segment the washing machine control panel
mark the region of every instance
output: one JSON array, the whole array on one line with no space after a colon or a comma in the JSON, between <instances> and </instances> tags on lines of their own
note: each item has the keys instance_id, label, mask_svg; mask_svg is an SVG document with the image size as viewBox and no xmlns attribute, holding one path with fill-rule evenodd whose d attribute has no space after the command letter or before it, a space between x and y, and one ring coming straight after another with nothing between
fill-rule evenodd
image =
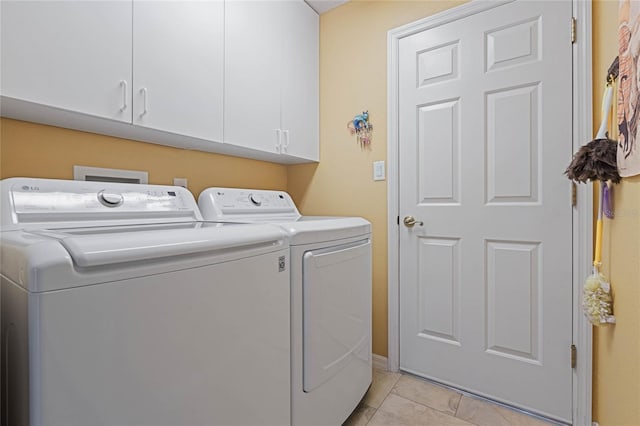
<instances>
[{"instance_id":1,"label":"washing machine control panel","mask_svg":"<svg viewBox=\"0 0 640 426\"><path fill-rule=\"evenodd\" d=\"M60 221L59 217L72 217L82 221L91 220L130 220L144 216L159 220L175 221L178 217L200 220L197 204L189 191L181 187L135 184L14 178L3 181L2 194L3 201L9 201L3 207L3 213L7 213L12 223L39 222ZM3 214L3 225L6 225L5 220L7 215ZM10 211L5 212L5 207L9 207Z\"/></svg>"}]
</instances>

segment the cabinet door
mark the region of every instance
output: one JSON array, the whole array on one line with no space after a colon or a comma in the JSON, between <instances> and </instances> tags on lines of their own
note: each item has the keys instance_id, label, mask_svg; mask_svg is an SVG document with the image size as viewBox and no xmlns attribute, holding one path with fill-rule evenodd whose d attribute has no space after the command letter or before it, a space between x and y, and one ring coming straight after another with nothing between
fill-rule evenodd
<instances>
[{"instance_id":1,"label":"cabinet door","mask_svg":"<svg viewBox=\"0 0 640 426\"><path fill-rule=\"evenodd\" d=\"M223 109L223 93L224 1L136 1L133 6L133 78L133 124L165 131L209 140L222 141Z\"/></svg>"},{"instance_id":2,"label":"cabinet door","mask_svg":"<svg viewBox=\"0 0 640 426\"><path fill-rule=\"evenodd\" d=\"M278 135L280 127L280 91L283 29L281 23L284 2L272 1L246 1L230 0L225 3L225 119L225 142L268 152L278 152Z\"/></svg>"},{"instance_id":3,"label":"cabinet door","mask_svg":"<svg viewBox=\"0 0 640 426\"><path fill-rule=\"evenodd\" d=\"M95 116L129 122L131 121L131 52L132 18L131 2L122 1L4 1L0 2L1 28L1 96L18 99Z\"/></svg>"},{"instance_id":4,"label":"cabinet door","mask_svg":"<svg viewBox=\"0 0 640 426\"><path fill-rule=\"evenodd\" d=\"M319 155L319 41L318 14L301 0L287 2L283 16L285 20L283 27L287 34L284 39L284 47L282 79L282 107L283 153L300 158L318 161Z\"/></svg>"}]
</instances>

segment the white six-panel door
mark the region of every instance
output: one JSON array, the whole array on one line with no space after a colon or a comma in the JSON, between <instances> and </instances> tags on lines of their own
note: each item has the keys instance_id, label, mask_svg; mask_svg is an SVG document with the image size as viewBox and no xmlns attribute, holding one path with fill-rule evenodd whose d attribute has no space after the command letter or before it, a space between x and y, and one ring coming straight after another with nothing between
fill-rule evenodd
<instances>
[{"instance_id":1,"label":"white six-panel door","mask_svg":"<svg viewBox=\"0 0 640 426\"><path fill-rule=\"evenodd\" d=\"M401 369L570 423L572 414L572 374L569 348L572 342L572 217L568 180L562 175L572 151L572 57L569 27L572 6L570 1L515 1L399 40L399 77L400 359ZM406 215L424 223L409 227L402 224Z\"/></svg>"}]
</instances>

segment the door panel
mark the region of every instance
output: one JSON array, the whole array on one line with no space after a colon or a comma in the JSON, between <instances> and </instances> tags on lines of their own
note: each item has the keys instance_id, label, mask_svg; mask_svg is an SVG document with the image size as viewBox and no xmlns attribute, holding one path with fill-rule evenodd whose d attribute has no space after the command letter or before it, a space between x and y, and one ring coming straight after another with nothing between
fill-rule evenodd
<instances>
[{"instance_id":1,"label":"door panel","mask_svg":"<svg viewBox=\"0 0 640 426\"><path fill-rule=\"evenodd\" d=\"M568 182L562 173L571 155L572 83L571 44L567 30L571 16L571 1L545 2L516 1L400 39L399 46L399 183L400 214L425 223L400 229L400 364L402 369L560 420L572 421L572 374L568 351L572 342L572 220Z\"/></svg>"},{"instance_id":2,"label":"door panel","mask_svg":"<svg viewBox=\"0 0 640 426\"><path fill-rule=\"evenodd\" d=\"M538 114L541 86L537 83L526 87L510 88L486 95L486 110L487 114L486 129L488 136L486 140L487 167L486 184L487 203L506 202L538 202L539 150L539 137L538 130L540 123ZM518 134L518 142L514 144L513 135Z\"/></svg>"},{"instance_id":3,"label":"door panel","mask_svg":"<svg viewBox=\"0 0 640 426\"><path fill-rule=\"evenodd\" d=\"M540 243L493 241L487 241L486 246L487 303L486 349L494 354L512 356L539 361L539 338L541 338L538 312L540 307L539 298L541 287L540 276L538 272L540 264Z\"/></svg>"},{"instance_id":4,"label":"door panel","mask_svg":"<svg viewBox=\"0 0 640 426\"><path fill-rule=\"evenodd\" d=\"M30 407L32 425L147 425L160 426L189 425L285 425L291 422L290 395L290 289L288 271L278 271L279 259L288 255L288 249L242 258L244 254L238 250L238 259L206 266L59 291L32 294L29 309L34 308L29 320L36 322L29 340L34 348L30 358L32 370L31 383L36 391Z\"/></svg>"},{"instance_id":5,"label":"door panel","mask_svg":"<svg viewBox=\"0 0 640 426\"><path fill-rule=\"evenodd\" d=\"M283 10L285 3L281 1L245 1L236 0L225 2L224 104L224 141L233 145L246 147L273 153L279 153L281 113L281 84L283 40Z\"/></svg>"},{"instance_id":6,"label":"door panel","mask_svg":"<svg viewBox=\"0 0 640 426\"><path fill-rule=\"evenodd\" d=\"M451 239L418 237L418 273L419 297L417 298L419 319L419 329L424 338L428 338L438 341L459 345L460 332L460 305L459 301L460 271L460 248L459 239Z\"/></svg>"},{"instance_id":7,"label":"door panel","mask_svg":"<svg viewBox=\"0 0 640 426\"><path fill-rule=\"evenodd\" d=\"M283 25L286 31L296 36L285 36L283 49L281 124L284 133L282 151L286 155L318 161L319 155L319 52L319 15L303 1L286 1L283 7Z\"/></svg>"},{"instance_id":8,"label":"door panel","mask_svg":"<svg viewBox=\"0 0 640 426\"><path fill-rule=\"evenodd\" d=\"M1 14L1 73L0 87L2 96L24 100L61 109L124 122L131 122L132 46L132 10L130 2L122 1L4 1L0 2Z\"/></svg>"},{"instance_id":9,"label":"door panel","mask_svg":"<svg viewBox=\"0 0 640 426\"><path fill-rule=\"evenodd\" d=\"M460 149L460 133L458 128L460 124L460 116L459 99L454 99L422 106L418 110L419 137L417 143L419 164L418 171L418 199L421 204L448 203L459 203L460 165L459 159ZM437 151L440 155L436 156L432 154Z\"/></svg>"},{"instance_id":10,"label":"door panel","mask_svg":"<svg viewBox=\"0 0 640 426\"><path fill-rule=\"evenodd\" d=\"M370 363L370 335L371 299L362 295L368 294L371 281L371 243L369 239L339 246L309 251L304 254L303 261L303 388L305 392L312 392L352 363Z\"/></svg>"},{"instance_id":11,"label":"door panel","mask_svg":"<svg viewBox=\"0 0 640 426\"><path fill-rule=\"evenodd\" d=\"M223 1L185 1L181 2L157 1L137 1L133 2L133 52L134 56L133 71L134 75L133 96L133 122L137 125L207 140L223 142L223 109L224 5Z\"/></svg>"}]
</instances>

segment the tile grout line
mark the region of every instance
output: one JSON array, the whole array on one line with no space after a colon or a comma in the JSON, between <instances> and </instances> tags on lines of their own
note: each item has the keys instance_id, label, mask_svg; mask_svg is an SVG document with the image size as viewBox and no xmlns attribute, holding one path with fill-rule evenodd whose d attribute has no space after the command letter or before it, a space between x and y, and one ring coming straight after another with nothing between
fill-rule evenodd
<instances>
[{"instance_id":1,"label":"tile grout line","mask_svg":"<svg viewBox=\"0 0 640 426\"><path fill-rule=\"evenodd\" d=\"M454 393L458 396L458 402L455 409L453 413L447 412L432 406L419 401L414 400L410 397L402 395L394 391L399 381L404 377L412 377L414 376L406 376L403 374L396 382L392 388L390 392L397 396L405 399L420 405L431 409L454 418L466 421L471 424L471 423L464 419L457 417L457 413L461 402L464 395L460 392L456 390L443 386L439 384L416 376L414 378L420 382L425 383L432 386L450 391Z\"/></svg>"},{"instance_id":2,"label":"tile grout line","mask_svg":"<svg viewBox=\"0 0 640 426\"><path fill-rule=\"evenodd\" d=\"M462 402L463 395L460 392L460 397L456 406L455 412L454 413L454 417L458 418L457 415L457 413L459 409L460 405Z\"/></svg>"},{"instance_id":3,"label":"tile grout line","mask_svg":"<svg viewBox=\"0 0 640 426\"><path fill-rule=\"evenodd\" d=\"M376 416L381 407L392 394L397 397L418 405L440 413L450 418L453 418L464 422L470 426L478 426L478 424L469 419L458 417L462 402L467 397L467 393L454 388L413 375L400 373L396 379L392 380L392 384L384 394L384 396L376 408L367 404L363 404L373 410L370 417L366 421L365 426L372 425L372 421ZM404 396L397 392L396 389L403 376L416 379L421 382L424 382L428 384L450 390L458 394L458 402L453 412L444 411L425 403L415 400L410 396ZM515 412L528 418L537 418L537 416L530 414L485 398L474 395L469 395L468 398L476 399L481 402L497 409L503 409ZM496 413L502 421L508 421L507 417L499 410ZM380 373L388 373L382 371Z\"/></svg>"},{"instance_id":4,"label":"tile grout line","mask_svg":"<svg viewBox=\"0 0 640 426\"><path fill-rule=\"evenodd\" d=\"M503 403L463 390L426 378L416 375L417 374L402 372L402 376L412 377L430 384L443 388L448 389L461 395L460 403L464 397L465 398L481 401L495 408L501 408L511 412L513 412L525 417L525 418L538 420L551 426L567 426L540 415ZM463 418L457 417L457 413L459 409L459 405L457 406L455 417L477 426L479 426ZM499 415L504 419L506 419L502 413Z\"/></svg>"},{"instance_id":5,"label":"tile grout line","mask_svg":"<svg viewBox=\"0 0 640 426\"><path fill-rule=\"evenodd\" d=\"M376 414L378 410L377 408L374 408L374 412L370 418L369 418L365 424L365 426L367 426L369 424Z\"/></svg>"},{"instance_id":6,"label":"tile grout line","mask_svg":"<svg viewBox=\"0 0 640 426\"><path fill-rule=\"evenodd\" d=\"M438 412L452 417L456 417L457 411L457 407L453 414L449 412L445 411L419 401L415 400L410 397L393 392L393 388L389 393L390 394L394 393L394 395L412 402L418 405L420 405L426 407L430 409ZM461 397L463 396L459 394L457 394Z\"/></svg>"},{"instance_id":7,"label":"tile grout line","mask_svg":"<svg viewBox=\"0 0 640 426\"><path fill-rule=\"evenodd\" d=\"M367 422L365 426L368 425L375 416L390 394L391 395L393 392L393 390L396 386L401 377L401 375L399 375L397 379L393 382L393 384L380 403L378 407L376 407L374 412L370 419Z\"/></svg>"},{"instance_id":8,"label":"tile grout line","mask_svg":"<svg viewBox=\"0 0 640 426\"><path fill-rule=\"evenodd\" d=\"M365 426L369 425L379 410L379 409L386 400L388 396L392 394L398 397L412 402L416 404L430 409L449 417L461 420L467 423L471 426L478 426L478 425L467 420L460 418L456 416L458 408L456 406L456 410L455 414L451 414L437 409L419 402L403 396L393 392L395 385L387 394L380 404L381 405L377 408L369 406L367 407L374 408L374 412L369 420L366 422ZM460 394L460 399L459 404L463 396L464 395Z\"/></svg>"}]
</instances>

